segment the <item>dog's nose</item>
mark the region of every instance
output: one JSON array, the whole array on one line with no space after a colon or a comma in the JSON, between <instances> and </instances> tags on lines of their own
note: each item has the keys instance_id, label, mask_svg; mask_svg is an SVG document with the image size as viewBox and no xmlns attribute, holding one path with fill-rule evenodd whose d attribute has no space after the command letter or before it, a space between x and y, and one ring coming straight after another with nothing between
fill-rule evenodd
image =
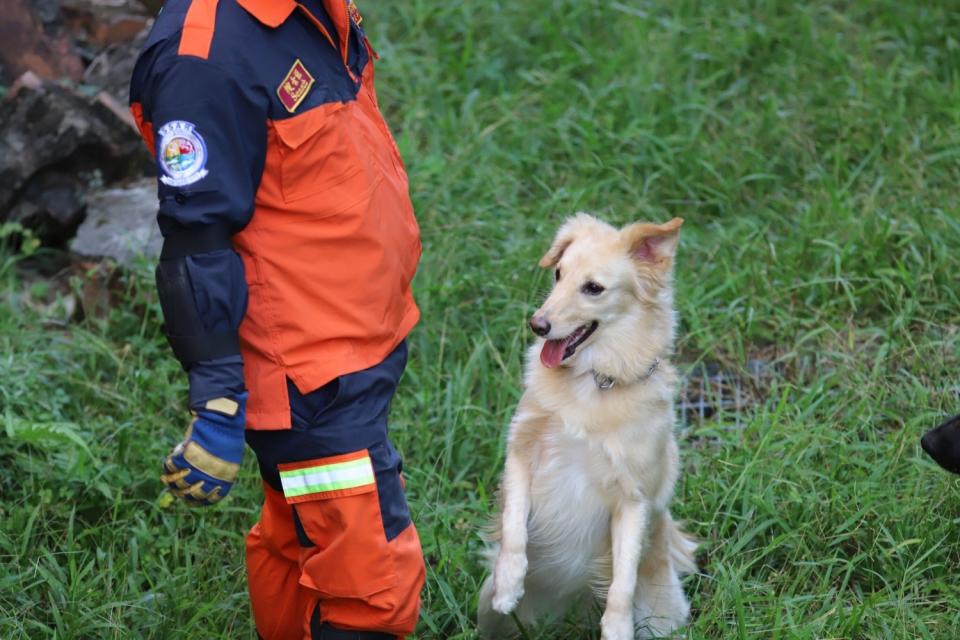
<instances>
[{"instance_id":1,"label":"dog's nose","mask_svg":"<svg viewBox=\"0 0 960 640\"><path fill-rule=\"evenodd\" d=\"M529 323L531 328L536 335L541 336L547 335L551 329L551 324L545 318L537 316L533 316Z\"/></svg>"}]
</instances>

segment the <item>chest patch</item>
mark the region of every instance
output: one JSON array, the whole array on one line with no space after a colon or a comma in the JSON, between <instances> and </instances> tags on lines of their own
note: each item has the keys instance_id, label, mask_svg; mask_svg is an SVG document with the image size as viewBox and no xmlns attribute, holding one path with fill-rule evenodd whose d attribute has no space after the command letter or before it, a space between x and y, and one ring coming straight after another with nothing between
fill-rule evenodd
<instances>
[{"instance_id":1,"label":"chest patch","mask_svg":"<svg viewBox=\"0 0 960 640\"><path fill-rule=\"evenodd\" d=\"M306 97L315 80L299 59L297 59L277 89L277 94L281 102L288 112L293 113Z\"/></svg>"}]
</instances>

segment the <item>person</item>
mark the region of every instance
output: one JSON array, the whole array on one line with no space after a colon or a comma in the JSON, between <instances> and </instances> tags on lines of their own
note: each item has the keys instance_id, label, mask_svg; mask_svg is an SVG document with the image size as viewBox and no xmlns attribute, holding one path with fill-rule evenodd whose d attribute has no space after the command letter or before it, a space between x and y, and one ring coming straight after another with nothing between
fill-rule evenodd
<instances>
[{"instance_id":1,"label":"person","mask_svg":"<svg viewBox=\"0 0 960 640\"><path fill-rule=\"evenodd\" d=\"M192 425L164 462L162 479L174 494L193 506L211 505L226 497L236 477L246 441L257 456L265 494L259 521L248 534L246 544L249 590L257 633L266 640L294 638L370 640L411 634L417 621L425 572L419 540L405 500L401 458L387 435L387 414L407 358L406 337L420 317L410 287L422 250L400 154L379 109L374 88L374 52L364 32L356 6L343 0L169 0L158 16L132 73L131 111L158 167L159 226L165 239L155 275L169 344L188 375Z\"/></svg>"}]
</instances>

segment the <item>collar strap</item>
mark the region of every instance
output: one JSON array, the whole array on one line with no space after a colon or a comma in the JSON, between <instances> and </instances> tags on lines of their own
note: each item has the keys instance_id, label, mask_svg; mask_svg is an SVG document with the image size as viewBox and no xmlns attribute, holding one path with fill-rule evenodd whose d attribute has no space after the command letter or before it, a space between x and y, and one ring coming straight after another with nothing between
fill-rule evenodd
<instances>
[{"instance_id":1,"label":"collar strap","mask_svg":"<svg viewBox=\"0 0 960 640\"><path fill-rule=\"evenodd\" d=\"M592 370L594 380L599 390L605 391L613 388L619 381L614 377ZM658 369L661 362L660 358L655 358L653 362L644 374L633 382L638 383L648 380Z\"/></svg>"}]
</instances>

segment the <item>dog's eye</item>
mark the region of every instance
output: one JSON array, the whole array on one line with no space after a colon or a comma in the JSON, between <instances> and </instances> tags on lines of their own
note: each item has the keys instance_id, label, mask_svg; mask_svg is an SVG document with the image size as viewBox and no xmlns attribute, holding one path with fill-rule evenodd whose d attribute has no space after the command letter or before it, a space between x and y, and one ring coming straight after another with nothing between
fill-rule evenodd
<instances>
[{"instance_id":1,"label":"dog's eye","mask_svg":"<svg viewBox=\"0 0 960 640\"><path fill-rule=\"evenodd\" d=\"M592 281L587 281L581 288L582 292L588 295L596 296L602 293L606 289L601 285Z\"/></svg>"},{"instance_id":2,"label":"dog's eye","mask_svg":"<svg viewBox=\"0 0 960 640\"><path fill-rule=\"evenodd\" d=\"M555 271L555 281L559 281L561 277L561 272L559 268L558 267Z\"/></svg>"}]
</instances>

